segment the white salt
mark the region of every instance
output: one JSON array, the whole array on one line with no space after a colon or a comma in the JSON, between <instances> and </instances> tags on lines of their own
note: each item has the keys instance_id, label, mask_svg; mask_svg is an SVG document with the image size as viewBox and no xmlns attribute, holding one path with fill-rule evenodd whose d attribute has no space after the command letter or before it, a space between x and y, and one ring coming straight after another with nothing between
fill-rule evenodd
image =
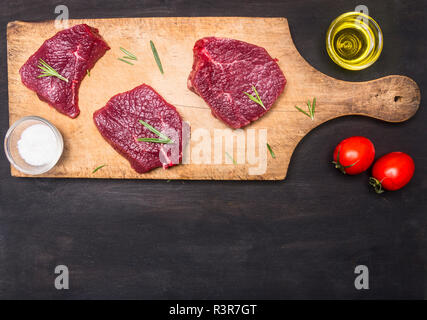
<instances>
[{"instance_id":1,"label":"white salt","mask_svg":"<svg viewBox=\"0 0 427 320\"><path fill-rule=\"evenodd\" d=\"M57 141L54 133L48 126L41 124L35 124L25 129L22 133L20 139L17 144L19 153L25 162L33 166L40 166L45 165L53 161L57 155Z\"/></svg>"}]
</instances>

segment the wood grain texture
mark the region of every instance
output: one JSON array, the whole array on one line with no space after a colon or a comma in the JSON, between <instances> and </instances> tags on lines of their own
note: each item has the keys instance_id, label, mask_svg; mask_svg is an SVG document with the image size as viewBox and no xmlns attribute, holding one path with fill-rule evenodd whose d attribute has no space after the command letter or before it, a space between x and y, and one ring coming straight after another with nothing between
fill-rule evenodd
<instances>
[{"instance_id":1,"label":"wood grain texture","mask_svg":"<svg viewBox=\"0 0 427 320\"><path fill-rule=\"evenodd\" d=\"M399 122L410 118L417 111L420 101L420 92L416 83L407 77L394 75L367 82L347 82L331 78L315 70L303 59L294 46L286 18L263 18L206 17L202 18L143 18L70 20L70 26L81 23L86 23L98 29L112 49L97 63L91 72L91 77L85 77L80 88L79 101L81 113L75 121L57 112L38 99L35 93L25 88L20 80L18 70L30 55L48 38L57 32L52 21L38 23L10 22L7 29L8 49L9 110L10 124L26 115L36 115L46 118L58 127L64 137L65 145L64 154L56 167L42 176L50 177L128 178L133 179L156 179L275 180L284 179L293 151L301 139L313 128L333 118L348 115L364 115L392 122ZM247 135L248 129L267 130L267 139L276 154L276 160L270 157L266 148L261 148L269 162L265 173L257 175L250 174L251 165L245 157L245 163L236 165L226 163L226 155L222 154L223 160L221 164L195 164L191 162L167 170L157 169L145 174L138 174L132 170L128 162L114 151L102 138L93 124L92 115L94 111L104 106L110 97L118 93L129 90L144 82L151 85L169 102L176 106L184 120L190 122L193 133L202 127L210 132L213 152L214 130L227 128L223 123L211 116L210 110L202 99L187 89L187 78L193 62L192 49L195 41L205 36L214 36L235 38L265 47L272 57L276 58L288 81L284 92L270 111L262 118L244 129L243 134ZM297 111L294 106L304 107L307 99L317 98L316 114L314 121ZM125 47L140 58L133 67L116 60L121 55L120 46ZM150 39L154 41L159 52L165 72L162 76L157 68L149 46ZM106 163L104 168L92 175L93 168ZM26 176L12 167L11 172L13 176ZM190 154L199 141L191 140Z\"/></svg>"}]
</instances>

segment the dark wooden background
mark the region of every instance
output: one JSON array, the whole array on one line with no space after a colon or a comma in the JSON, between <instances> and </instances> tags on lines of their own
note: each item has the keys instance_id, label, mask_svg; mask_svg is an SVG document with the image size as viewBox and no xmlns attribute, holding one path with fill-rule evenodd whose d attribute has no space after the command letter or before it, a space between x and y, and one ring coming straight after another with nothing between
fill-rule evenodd
<instances>
[{"instance_id":1,"label":"dark wooden background","mask_svg":"<svg viewBox=\"0 0 427 320\"><path fill-rule=\"evenodd\" d=\"M119 298L168 299L337 298L341 299L402 298L427 298L427 283L426 140L427 106L423 98L420 109L414 118L402 124L390 124L362 117L346 117L326 123L309 134L296 149L291 161L287 179L281 182L224 182L76 180L56 179L22 179L10 177L9 164L3 152L0 153L0 298ZM426 1L351 1L195 0L191 1L83 0L71 1L23 0L0 2L0 131L3 138L8 126L7 67L6 62L6 23L13 20L37 21L55 18L54 6L65 3L70 11L70 18L90 18L144 16L282 16L288 18L295 43L301 54L317 69L336 78L352 81L369 80L391 74L402 74L412 77L420 86L422 96L426 91ZM362 135L374 140L378 156L397 149L412 154L416 164L415 177L404 190L377 196L367 186L367 174L351 177L341 175L330 163L333 148L340 140L353 135ZM325 33L330 22L341 13L352 10L357 4L365 4L384 32L384 48L380 59L370 68L357 72L346 71L334 65L327 55L324 43ZM54 287L54 266L65 263L70 269L70 291L57 291ZM365 263L370 269L370 291L357 291L354 287L354 267Z\"/></svg>"}]
</instances>

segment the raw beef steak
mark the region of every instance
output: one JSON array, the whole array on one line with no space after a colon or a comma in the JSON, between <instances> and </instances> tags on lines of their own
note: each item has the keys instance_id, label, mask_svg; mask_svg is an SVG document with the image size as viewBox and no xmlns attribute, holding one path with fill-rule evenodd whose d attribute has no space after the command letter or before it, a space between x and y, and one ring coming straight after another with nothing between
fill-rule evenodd
<instances>
[{"instance_id":1,"label":"raw beef steak","mask_svg":"<svg viewBox=\"0 0 427 320\"><path fill-rule=\"evenodd\" d=\"M174 106L168 103L153 89L149 86L144 84L129 91L118 94L111 98L105 106L94 113L94 120L97 127L102 135L113 147L117 151L129 161L132 167L139 173L143 173L160 166L166 169L171 166L178 164L182 158L182 128L183 124L180 116ZM150 130L138 121L143 120L157 130L165 135L173 141L173 143L165 144L152 142L138 141L138 138L160 138Z\"/></svg>"},{"instance_id":2,"label":"raw beef steak","mask_svg":"<svg viewBox=\"0 0 427 320\"><path fill-rule=\"evenodd\" d=\"M40 99L48 103L60 112L72 118L77 117L80 111L78 105L78 91L81 81L87 73L95 64L97 60L103 56L106 51L110 49L99 34L97 29L91 27L85 24L81 24L59 32L51 38L45 41L41 47L34 53L20 69L21 80L28 88L36 92ZM56 77L50 76L38 78L42 71L38 66L40 65L40 58L61 75L69 81L67 82Z\"/></svg>"},{"instance_id":3,"label":"raw beef steak","mask_svg":"<svg viewBox=\"0 0 427 320\"><path fill-rule=\"evenodd\" d=\"M259 118L268 111L284 89L286 80L276 61L272 59L264 48L238 40L222 38L209 37L198 40L195 44L193 68L188 79L188 88L201 96L210 107L214 116L220 119L232 128L240 128ZM249 99L245 92L255 97L252 86L257 90L265 109L259 104Z\"/></svg>"}]
</instances>

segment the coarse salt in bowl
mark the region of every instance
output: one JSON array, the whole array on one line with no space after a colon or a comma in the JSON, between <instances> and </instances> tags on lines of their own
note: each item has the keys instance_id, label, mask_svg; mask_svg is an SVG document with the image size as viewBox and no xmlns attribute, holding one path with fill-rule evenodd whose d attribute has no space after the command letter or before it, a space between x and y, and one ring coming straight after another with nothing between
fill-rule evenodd
<instances>
[{"instance_id":1,"label":"coarse salt in bowl","mask_svg":"<svg viewBox=\"0 0 427 320\"><path fill-rule=\"evenodd\" d=\"M8 159L13 166L20 171L27 174L34 175L45 173L54 167L62 155L63 149L63 139L61 134L55 126L45 119L35 116L29 116L20 119L10 127L6 134L4 144L5 152Z\"/></svg>"}]
</instances>

